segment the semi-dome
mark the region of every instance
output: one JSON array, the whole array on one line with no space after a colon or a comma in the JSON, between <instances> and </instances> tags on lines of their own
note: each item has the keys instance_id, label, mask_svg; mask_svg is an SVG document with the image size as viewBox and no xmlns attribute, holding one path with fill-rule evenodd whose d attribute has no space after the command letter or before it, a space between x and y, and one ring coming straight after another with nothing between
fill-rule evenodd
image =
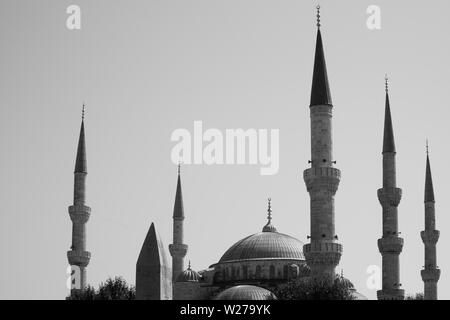
<instances>
[{"instance_id":1,"label":"semi-dome","mask_svg":"<svg viewBox=\"0 0 450 320\"><path fill-rule=\"evenodd\" d=\"M251 235L237 242L227 250L218 263L241 261L246 260L275 259L305 260L303 253L303 243L297 239L288 235L277 232L277 229L272 225L271 208L269 198L268 217L268 221L261 232Z\"/></svg>"},{"instance_id":2,"label":"semi-dome","mask_svg":"<svg viewBox=\"0 0 450 320\"><path fill-rule=\"evenodd\" d=\"M194 270L191 269L190 261L188 267L188 268L181 273L177 278L176 282L197 282L200 280L201 276L199 273Z\"/></svg>"},{"instance_id":3,"label":"semi-dome","mask_svg":"<svg viewBox=\"0 0 450 320\"><path fill-rule=\"evenodd\" d=\"M238 285L240 286L235 286L227 289L220 293L214 300L277 300L276 296L270 291L266 289L260 287L249 285Z\"/></svg>"}]
</instances>

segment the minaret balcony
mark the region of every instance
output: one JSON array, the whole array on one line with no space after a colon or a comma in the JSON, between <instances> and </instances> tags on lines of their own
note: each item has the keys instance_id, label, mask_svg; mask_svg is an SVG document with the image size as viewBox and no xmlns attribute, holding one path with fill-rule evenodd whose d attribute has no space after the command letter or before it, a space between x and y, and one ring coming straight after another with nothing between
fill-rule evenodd
<instances>
[{"instance_id":1,"label":"minaret balcony","mask_svg":"<svg viewBox=\"0 0 450 320\"><path fill-rule=\"evenodd\" d=\"M309 244L305 244L303 247L303 252L305 256L308 266L329 265L334 266L338 265L343 251L343 247L341 244L327 241L314 241Z\"/></svg>"},{"instance_id":2,"label":"minaret balcony","mask_svg":"<svg viewBox=\"0 0 450 320\"><path fill-rule=\"evenodd\" d=\"M169 251L172 257L182 257L182 258L186 256L188 249L188 245L184 244L170 244L169 247Z\"/></svg>"},{"instance_id":3,"label":"minaret balcony","mask_svg":"<svg viewBox=\"0 0 450 320\"><path fill-rule=\"evenodd\" d=\"M403 238L390 236L389 237L385 237L378 239L378 246L380 253L394 253L399 254L402 250L404 242Z\"/></svg>"},{"instance_id":4,"label":"minaret balcony","mask_svg":"<svg viewBox=\"0 0 450 320\"><path fill-rule=\"evenodd\" d=\"M313 189L327 189L334 194L337 190L341 178L341 174L340 170L332 167L312 167L304 170L303 176L308 192Z\"/></svg>"},{"instance_id":5,"label":"minaret balcony","mask_svg":"<svg viewBox=\"0 0 450 320\"><path fill-rule=\"evenodd\" d=\"M440 231L438 230L424 230L426 231L421 231L421 237L424 244L429 245L435 245L438 241L440 235Z\"/></svg>"},{"instance_id":6,"label":"minaret balcony","mask_svg":"<svg viewBox=\"0 0 450 320\"><path fill-rule=\"evenodd\" d=\"M382 206L390 206L397 207L399 204L401 200L402 195L402 191L400 188L390 187L388 188L382 188L377 191L379 201Z\"/></svg>"},{"instance_id":7,"label":"minaret balcony","mask_svg":"<svg viewBox=\"0 0 450 320\"><path fill-rule=\"evenodd\" d=\"M87 251L78 251L72 250L67 252L67 254L68 260L70 265L76 265L81 267L85 267L89 264L91 256L91 253Z\"/></svg>"},{"instance_id":8,"label":"minaret balcony","mask_svg":"<svg viewBox=\"0 0 450 320\"><path fill-rule=\"evenodd\" d=\"M91 208L87 206L83 205L73 205L68 207L68 209L70 217L72 221L72 222L81 223L86 223L89 219L91 211Z\"/></svg>"},{"instance_id":9,"label":"minaret balcony","mask_svg":"<svg viewBox=\"0 0 450 320\"><path fill-rule=\"evenodd\" d=\"M404 290L402 289L385 289L377 291L377 299L380 300L404 300Z\"/></svg>"},{"instance_id":10,"label":"minaret balcony","mask_svg":"<svg viewBox=\"0 0 450 320\"><path fill-rule=\"evenodd\" d=\"M440 269L436 268L426 268L422 270L421 271L421 276L423 281L426 282L431 281L436 282L439 280L440 276Z\"/></svg>"}]
</instances>

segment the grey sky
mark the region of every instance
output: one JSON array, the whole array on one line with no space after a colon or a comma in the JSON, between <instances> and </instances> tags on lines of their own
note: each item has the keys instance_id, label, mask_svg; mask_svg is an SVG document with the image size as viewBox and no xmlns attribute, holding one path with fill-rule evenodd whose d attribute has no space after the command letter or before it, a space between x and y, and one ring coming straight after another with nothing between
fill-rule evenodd
<instances>
[{"instance_id":1,"label":"grey sky","mask_svg":"<svg viewBox=\"0 0 450 320\"><path fill-rule=\"evenodd\" d=\"M171 132L179 127L193 130L194 120L202 120L205 128L244 128L280 129L280 170L277 176L260 176L258 166L183 166L182 175L185 210L185 238L193 268L202 269L216 262L229 246L245 236L260 231L266 220L266 198L272 196L273 222L280 232L292 235L305 242L309 231L309 197L301 176L310 157L309 106L315 39L315 1L274 0L66 1L33 1L1 0L0 5L0 106L1 181L0 250L2 254L0 298L28 298L61 299L66 295L66 254L71 242L71 222L66 209L72 202L74 164L82 101L87 103L86 122L88 169L88 204L93 209L87 228L87 247L93 254L88 270L88 282L95 285L109 276L121 275L134 284L136 259L150 224L153 220L167 247L171 241L172 213L176 182L176 166L170 162ZM343 178L336 196L336 229L344 251L339 267L361 292L373 300L377 291L366 288L367 266L382 263L376 240L381 236L381 209L375 192L381 185L381 153L384 105L384 73L390 76L390 96L397 151L398 186L403 189L403 198L399 208L399 224L405 243L401 258L401 281L407 294L422 291L423 245L419 235L424 226L423 194L425 171L425 138L430 138L431 163L435 187L437 227L442 232L438 247L438 265L443 270L438 286L440 299L450 299L450 257L445 253L450 240L450 201L445 195L450 186L448 159L450 47L447 32L450 28L449 1L330 1L322 0L322 31L334 109L334 155ZM66 8L72 4L80 5L82 13L82 30L72 32L66 28ZM371 3L381 7L382 30L372 32L366 28L366 9Z\"/></svg>"}]
</instances>

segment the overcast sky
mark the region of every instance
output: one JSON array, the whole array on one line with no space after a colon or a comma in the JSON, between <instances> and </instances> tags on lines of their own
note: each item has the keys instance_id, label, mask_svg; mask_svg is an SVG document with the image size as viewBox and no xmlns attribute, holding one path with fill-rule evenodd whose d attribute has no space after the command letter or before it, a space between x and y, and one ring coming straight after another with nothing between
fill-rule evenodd
<instances>
[{"instance_id":1,"label":"overcast sky","mask_svg":"<svg viewBox=\"0 0 450 320\"><path fill-rule=\"evenodd\" d=\"M272 197L273 223L279 230L306 242L309 231L309 197L301 175L310 158L309 104L316 33L315 1L283 0L245 0L45 1L1 0L0 5L0 144L2 152L0 159L0 251L3 257L0 266L0 298L63 299L66 295L67 252L71 244L71 223L67 210L73 198L73 175L82 101L86 102L86 129L88 168L88 204L93 210L87 226L87 247L93 255L88 270L88 282L96 286L110 276L120 275L134 285L136 258L152 221L168 246L172 237L172 214L176 183L176 167L170 160L172 131L183 127L192 132L195 120L201 120L205 129L280 129L280 169L277 175L262 176L257 165L186 165L181 169L185 210L185 238L193 268L199 270L215 263L232 244L249 234L259 232L266 221L267 197ZM367 267L382 264L376 241L381 235L381 209L375 192L382 185L381 156L384 109L384 74L389 73L391 106L397 150L397 181L404 194L399 207L399 230L405 241L401 261L401 282L407 294L422 291L423 244L419 236L424 227L425 138L429 138L436 199L437 228L442 231L438 246L438 266L443 270L438 286L439 298L450 298L450 257L446 254L450 240L450 200L445 195L450 186L448 159L450 63L448 1L322 1L322 32L334 110L334 156L343 178L336 196L336 231L345 249L339 267L363 294L374 300L377 292L366 287ZM81 30L68 30L66 8L73 3L81 7ZM368 5L381 7L381 30L369 30L366 25Z\"/></svg>"}]
</instances>

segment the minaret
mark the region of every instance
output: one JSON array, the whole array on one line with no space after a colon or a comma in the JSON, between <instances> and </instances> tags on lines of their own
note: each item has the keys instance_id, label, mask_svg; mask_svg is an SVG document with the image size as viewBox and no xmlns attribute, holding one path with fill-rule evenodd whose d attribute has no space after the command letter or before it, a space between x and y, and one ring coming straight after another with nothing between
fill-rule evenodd
<instances>
[{"instance_id":1,"label":"minaret","mask_svg":"<svg viewBox=\"0 0 450 320\"><path fill-rule=\"evenodd\" d=\"M427 144L426 175L425 182L425 195L424 199L425 207L425 230L421 232L421 237L425 247L425 263L424 268L421 272L421 276L424 283L424 300L437 300L437 282L440 277L440 269L437 268L436 261L436 244L439 238L440 232L435 229L435 202L432 178L429 158L428 143Z\"/></svg>"},{"instance_id":2,"label":"minaret","mask_svg":"<svg viewBox=\"0 0 450 320\"><path fill-rule=\"evenodd\" d=\"M179 274L184 271L184 258L186 255L188 248L187 244L183 244L183 232L184 214L182 193L180 171L180 165L178 165L178 176L176 194L174 207L173 214L173 244L169 244L169 250L172 257L172 281L175 282Z\"/></svg>"},{"instance_id":3,"label":"minaret","mask_svg":"<svg viewBox=\"0 0 450 320\"><path fill-rule=\"evenodd\" d=\"M72 268L72 274L73 280L72 289L72 293L77 290L83 290L86 286L86 268L89 263L91 255L86 249L86 223L90 216L91 208L86 205L86 182L87 170L86 151L84 127L84 119L85 107L83 103L82 115L82 119L80 132L74 174L74 196L73 205L69 206L68 210L72 223L72 241L71 250L67 252L68 261Z\"/></svg>"},{"instance_id":4,"label":"minaret","mask_svg":"<svg viewBox=\"0 0 450 320\"><path fill-rule=\"evenodd\" d=\"M378 241L378 247L382 257L382 290L377 291L377 296L379 300L404 300L404 290L401 289L399 263L399 254L401 253L403 245L403 239L399 237L398 226L398 206L400 202L402 194L402 190L397 188L396 179L396 152L391 115L388 90L388 79L386 75L385 82L385 89L386 93L383 149L382 153L383 157L383 188L378 189L378 198L382 207L383 235Z\"/></svg>"},{"instance_id":5,"label":"minaret","mask_svg":"<svg viewBox=\"0 0 450 320\"><path fill-rule=\"evenodd\" d=\"M332 103L328 80L320 27L320 6L317 6L317 35L310 107L311 129L311 168L305 170L303 175L306 186L310 196L310 219L311 226L310 243L304 246L304 256L313 276L335 275L335 268L339 263L343 248L337 241L338 237L335 232L335 220L334 199L340 180L340 170L333 167L334 162L332 152Z\"/></svg>"}]
</instances>

